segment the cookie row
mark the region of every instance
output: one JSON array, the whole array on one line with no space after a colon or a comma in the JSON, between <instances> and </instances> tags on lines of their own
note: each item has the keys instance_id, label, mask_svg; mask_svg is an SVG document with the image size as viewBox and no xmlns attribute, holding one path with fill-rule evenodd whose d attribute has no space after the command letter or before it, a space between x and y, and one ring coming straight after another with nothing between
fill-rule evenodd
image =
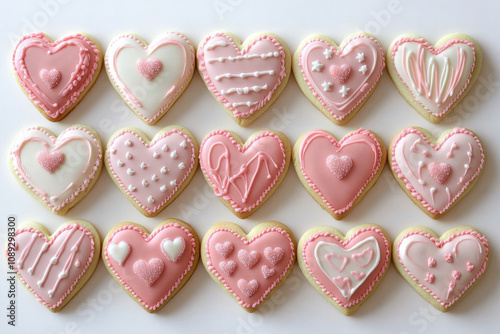
<instances>
[{"instance_id":1,"label":"cookie row","mask_svg":"<svg viewBox=\"0 0 500 334\"><path fill-rule=\"evenodd\" d=\"M337 125L346 124L360 109L374 90L382 74L387 60L387 69L401 95L424 117L434 123L439 122L467 93L479 75L482 63L482 50L471 37L464 34L453 34L443 37L434 47L422 37L415 35L403 35L394 40L385 57L382 47L374 37L367 33L357 33L349 36L339 45L327 35L311 35L302 42L292 58L287 46L276 34L261 33L250 36L243 43L230 32L215 32L201 42L197 51L185 36L177 32L165 32L148 44L137 35L129 34L119 36L110 43L104 57L105 67L111 83L131 110L149 126L159 121L186 89L193 77L196 58L200 74L211 93L223 106L231 118L241 126L249 125L265 112L281 93L287 84L292 67L299 87L312 104ZM36 108L50 121L61 121L78 104L96 81L102 66L103 54L95 40L87 34L75 34L53 41L41 32L22 37L14 51L13 62L16 79Z\"/></svg>"},{"instance_id":2,"label":"cookie row","mask_svg":"<svg viewBox=\"0 0 500 334\"><path fill-rule=\"evenodd\" d=\"M317 226L304 233L297 245L290 229L279 222L265 222L258 225L247 234L238 225L226 222L216 224L209 229L200 245L196 231L187 223L174 219L170 219L158 225L152 233L140 225L128 222L121 223L111 229L103 242L102 259L111 275L131 297L148 312L158 312L186 284L196 268L200 255L207 273L247 311L253 312L274 293L292 271L296 260L308 281L319 293L344 314L350 315L372 294L385 274L392 260L397 270L421 296L438 309L445 312L461 298L483 273L487 265L489 248L487 239L475 229L465 226L449 230L440 237L426 227L414 227L404 230L395 240L392 247L387 233L378 225L368 224L355 227L344 236L339 230L326 226ZM45 307L54 312L59 311L73 298L91 277L99 262L101 249L100 237L94 226L86 221L76 220L64 224L51 236L42 225L35 223L25 224L16 231L14 239L9 241L7 256L11 269L15 270L20 280Z\"/></svg>"},{"instance_id":3,"label":"cookie row","mask_svg":"<svg viewBox=\"0 0 500 334\"><path fill-rule=\"evenodd\" d=\"M337 220L342 219L356 206L375 183L382 172L387 156L394 177L413 202L432 218L436 219L443 215L465 195L477 181L484 164L484 152L479 138L472 132L461 127L445 131L437 141L425 129L410 127L400 131L390 145L388 154L382 141L374 132L362 129L352 131L339 140L325 130L312 130L300 137L292 150L287 137L279 131L265 130L254 133L245 143L234 133L226 130L216 130L207 135L199 148L192 134L182 126L169 126L159 131L152 140L137 129L125 128L115 133L109 141L105 153L97 134L90 127L75 125L65 130L57 137L44 127L33 127L23 131L15 142L9 156L10 168L19 183L43 205L56 214L64 215L88 193L97 180L104 162L113 181L140 212L149 217L154 217L175 200L190 182L196 171L199 163L206 180L223 203L239 218L247 218L270 197L284 178L292 159L299 178L312 197Z\"/></svg>"}]
</instances>

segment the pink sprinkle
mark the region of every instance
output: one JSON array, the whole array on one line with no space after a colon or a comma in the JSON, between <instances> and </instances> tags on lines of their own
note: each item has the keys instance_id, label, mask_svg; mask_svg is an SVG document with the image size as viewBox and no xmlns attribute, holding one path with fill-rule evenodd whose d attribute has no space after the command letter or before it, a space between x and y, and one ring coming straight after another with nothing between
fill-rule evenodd
<instances>
[{"instance_id":1,"label":"pink sprinkle","mask_svg":"<svg viewBox=\"0 0 500 334\"><path fill-rule=\"evenodd\" d=\"M46 170L51 174L56 171L59 166L63 163L65 158L64 153L63 153L59 151L54 151L50 152L45 150L46 151L39 151L36 155L36 159L39 164Z\"/></svg>"},{"instance_id":2,"label":"pink sprinkle","mask_svg":"<svg viewBox=\"0 0 500 334\"><path fill-rule=\"evenodd\" d=\"M216 251L224 258L226 258L233 252L234 246L231 242L227 241L223 243L217 243L215 246Z\"/></svg>"},{"instance_id":3,"label":"pink sprinkle","mask_svg":"<svg viewBox=\"0 0 500 334\"><path fill-rule=\"evenodd\" d=\"M137 68L141 74L142 75L149 81L153 80L160 71L162 68L162 64L160 60L156 58L145 58L143 59L138 59L136 63Z\"/></svg>"},{"instance_id":4,"label":"pink sprinkle","mask_svg":"<svg viewBox=\"0 0 500 334\"><path fill-rule=\"evenodd\" d=\"M459 271L455 270L453 270L452 273L452 277L456 280L460 279L461 275L461 273Z\"/></svg>"},{"instance_id":5,"label":"pink sprinkle","mask_svg":"<svg viewBox=\"0 0 500 334\"><path fill-rule=\"evenodd\" d=\"M239 289L243 292L244 295L250 298L251 297L256 293L259 287L259 283L254 279L248 282L248 281L244 279L240 279L237 284L238 284Z\"/></svg>"},{"instance_id":6,"label":"pink sprinkle","mask_svg":"<svg viewBox=\"0 0 500 334\"><path fill-rule=\"evenodd\" d=\"M435 267L436 265L436 261L432 256L428 258L428 267L431 268Z\"/></svg>"},{"instance_id":7,"label":"pink sprinkle","mask_svg":"<svg viewBox=\"0 0 500 334\"><path fill-rule=\"evenodd\" d=\"M274 249L271 247L266 247L264 250L264 254L267 260L268 260L274 265L276 265L283 257L285 253L283 249L280 247L275 247Z\"/></svg>"},{"instance_id":8,"label":"pink sprinkle","mask_svg":"<svg viewBox=\"0 0 500 334\"><path fill-rule=\"evenodd\" d=\"M445 253L444 256L445 261L449 263L452 263L453 262L453 258L452 254L448 253Z\"/></svg>"},{"instance_id":9,"label":"pink sprinkle","mask_svg":"<svg viewBox=\"0 0 500 334\"><path fill-rule=\"evenodd\" d=\"M470 272L474 269L474 265L470 262L468 262L466 263L467 269L467 271Z\"/></svg>"},{"instance_id":10,"label":"pink sprinkle","mask_svg":"<svg viewBox=\"0 0 500 334\"><path fill-rule=\"evenodd\" d=\"M450 291L452 291L456 286L456 282L455 280L451 280L449 286Z\"/></svg>"},{"instance_id":11,"label":"pink sprinkle","mask_svg":"<svg viewBox=\"0 0 500 334\"><path fill-rule=\"evenodd\" d=\"M333 79L339 83L340 84L344 84L351 72L351 67L347 64L343 64L339 66L335 65L330 66L329 71Z\"/></svg>"},{"instance_id":12,"label":"pink sprinkle","mask_svg":"<svg viewBox=\"0 0 500 334\"><path fill-rule=\"evenodd\" d=\"M433 284L434 280L435 280L435 276L431 273L427 273L425 279L428 283Z\"/></svg>"},{"instance_id":13,"label":"pink sprinkle","mask_svg":"<svg viewBox=\"0 0 500 334\"><path fill-rule=\"evenodd\" d=\"M157 258L152 258L147 262L144 260L140 260L136 261L133 265L133 271L138 277L138 278L148 286L152 286L159 278L165 269L164 263L161 259Z\"/></svg>"}]
</instances>

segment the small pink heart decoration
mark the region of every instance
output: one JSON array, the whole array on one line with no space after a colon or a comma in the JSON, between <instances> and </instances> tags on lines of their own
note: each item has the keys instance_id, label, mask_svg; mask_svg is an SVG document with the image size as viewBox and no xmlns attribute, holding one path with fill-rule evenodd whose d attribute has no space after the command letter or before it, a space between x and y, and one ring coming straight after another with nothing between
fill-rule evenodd
<instances>
[{"instance_id":1,"label":"small pink heart decoration","mask_svg":"<svg viewBox=\"0 0 500 334\"><path fill-rule=\"evenodd\" d=\"M328 167L333 174L340 180L341 180L348 174L351 169L353 164L352 159L348 156L343 155L345 156L330 155L329 157L328 155L326 162Z\"/></svg>"},{"instance_id":2,"label":"small pink heart decoration","mask_svg":"<svg viewBox=\"0 0 500 334\"><path fill-rule=\"evenodd\" d=\"M59 151L54 151L50 152L45 150L41 151L40 151L36 154L36 158L39 164L46 170L50 173L52 173L63 163L65 158L64 153L63 153Z\"/></svg>"},{"instance_id":3,"label":"small pink heart decoration","mask_svg":"<svg viewBox=\"0 0 500 334\"><path fill-rule=\"evenodd\" d=\"M160 71L162 68L162 64L160 60L156 58L141 58L143 59L138 59L136 63L137 68L143 77L150 81L153 80Z\"/></svg>"},{"instance_id":4,"label":"small pink heart decoration","mask_svg":"<svg viewBox=\"0 0 500 334\"><path fill-rule=\"evenodd\" d=\"M332 77L336 82L340 84L344 84L348 78L351 72L351 67L347 64L343 64L339 66L334 64L330 66L329 71Z\"/></svg>"},{"instance_id":5,"label":"small pink heart decoration","mask_svg":"<svg viewBox=\"0 0 500 334\"><path fill-rule=\"evenodd\" d=\"M439 184L443 184L447 179L451 172L451 167L449 164L445 163L441 163L431 162L428 166L428 170L433 179L437 181Z\"/></svg>"},{"instance_id":6,"label":"small pink heart decoration","mask_svg":"<svg viewBox=\"0 0 500 334\"><path fill-rule=\"evenodd\" d=\"M40 77L50 89L54 89L59 83L61 79L61 73L59 70L55 69L48 70L43 68L40 72Z\"/></svg>"},{"instance_id":7,"label":"small pink heart decoration","mask_svg":"<svg viewBox=\"0 0 500 334\"><path fill-rule=\"evenodd\" d=\"M165 269L165 264L161 259L157 258L153 258L148 261L142 259L137 261L133 265L133 271L141 281L142 281L149 287L153 285L158 279L161 275Z\"/></svg>"}]
</instances>

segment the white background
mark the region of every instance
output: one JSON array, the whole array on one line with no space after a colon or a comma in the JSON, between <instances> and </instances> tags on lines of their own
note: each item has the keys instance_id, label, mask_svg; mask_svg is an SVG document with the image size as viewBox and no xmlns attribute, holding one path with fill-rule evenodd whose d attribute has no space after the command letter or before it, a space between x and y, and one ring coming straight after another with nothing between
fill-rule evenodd
<instances>
[{"instance_id":1,"label":"white background","mask_svg":"<svg viewBox=\"0 0 500 334\"><path fill-rule=\"evenodd\" d=\"M34 220L44 224L52 232L62 223L71 219L84 219L92 222L103 236L116 224L126 220L142 224L151 230L166 218L175 217L189 222L202 238L209 227L218 221L233 221L248 231L260 221L277 220L289 225L297 240L308 229L316 225L329 225L346 232L354 226L365 223L377 223L384 227L393 240L404 228L423 224L440 234L453 227L467 225L477 228L488 237L491 247L489 268L475 287L450 312L443 314L437 311L414 291L391 266L375 293L350 318L342 315L308 284L297 266L285 285L253 315L247 313L211 279L201 263L186 286L157 314L148 314L121 290L101 263L85 287L60 313L53 314L40 305L22 285L18 284L18 309L17 328L6 325L7 287L3 274L0 285L0 328L2 333L94 333L106 330L131 332L157 329L167 333L203 332L232 333L264 333L348 330L354 332L418 333L423 332L467 332L477 325L484 333L500 329L498 313L500 295L498 258L500 241L498 212L500 146L498 139L500 88L498 28L498 4L473 1L369 1L348 1L333 6L332 1L277 1L263 0L156 1L150 5L131 1L40 0L36 1L5 1L2 6L0 54L0 86L2 109L0 157L1 202L0 233L5 240L7 214L16 214L19 222ZM482 175L470 194L439 221L433 221L411 202L393 179L387 167L374 187L354 210L341 222L337 222L312 199L300 183L292 166L283 182L266 204L246 220L239 220L210 192L200 170L178 200L154 218L146 218L135 209L113 183L104 169L93 191L64 217L55 216L40 205L19 187L7 169L7 157L13 136L28 126L42 125L57 133L76 122L93 126L105 144L113 132L122 127L137 127L151 137L164 126L178 123L191 130L199 143L212 130L223 128L234 131L245 139L253 132L265 128L274 128L283 131L293 144L305 131L317 128L327 129L339 138L351 130L363 127L378 132L387 146L401 127L422 126L436 135L453 126L464 126L476 132L482 140L488 158ZM366 31L376 35L385 51L395 37L403 33L418 33L434 43L445 34L463 32L473 36L480 44L484 53L483 67L478 81L455 111L436 126L419 116L400 96L386 72L368 102L346 126L340 127L332 124L303 96L293 77L275 104L249 128L241 128L233 122L208 91L197 73L182 97L158 124L148 127L126 108L103 71L94 87L78 107L60 123L50 123L37 112L15 82L10 59L14 43L25 33L43 31L55 39L72 32L86 32L94 36L104 50L113 37L126 32L138 33L147 41L167 30L179 30L196 45L210 32L221 29L231 31L242 39L257 31L271 31L282 37L293 53L303 38L312 33L328 34L340 43L345 36L358 31ZM4 256L0 266L6 271Z\"/></svg>"}]
</instances>

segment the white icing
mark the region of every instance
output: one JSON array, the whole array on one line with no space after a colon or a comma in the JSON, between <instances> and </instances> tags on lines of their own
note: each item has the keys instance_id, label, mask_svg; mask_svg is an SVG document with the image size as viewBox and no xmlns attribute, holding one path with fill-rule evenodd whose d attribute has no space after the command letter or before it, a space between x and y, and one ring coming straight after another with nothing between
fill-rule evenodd
<instances>
[{"instance_id":1,"label":"white icing","mask_svg":"<svg viewBox=\"0 0 500 334\"><path fill-rule=\"evenodd\" d=\"M129 184L128 189L130 192L134 192L136 189L137 188L132 185L130 185Z\"/></svg>"},{"instance_id":2,"label":"white icing","mask_svg":"<svg viewBox=\"0 0 500 334\"><path fill-rule=\"evenodd\" d=\"M151 119L169 104L173 95L168 93L173 87L181 84L193 73L194 55L189 44L185 40L175 33L165 33L157 36L145 50L140 43L131 38L118 38L111 42L106 52L108 73L114 78L119 77L124 85L134 96L130 98L125 98L126 102L133 107L136 111L147 119ZM136 66L137 60L149 57L156 58L162 63L162 70L150 81L144 78ZM159 45L166 38L174 39L180 42L183 47L172 43ZM187 60L183 59L185 51ZM115 74L114 68L118 69ZM186 71L184 71L186 61ZM117 53L116 57L112 56Z\"/></svg>"},{"instance_id":3,"label":"white icing","mask_svg":"<svg viewBox=\"0 0 500 334\"><path fill-rule=\"evenodd\" d=\"M260 54L248 54L236 56L221 57L215 58L211 58L206 60L207 63L222 62L226 60L233 61L237 60L246 59L258 58L265 59L274 57L275 58L279 57L279 52L275 51L276 52L272 52Z\"/></svg>"},{"instance_id":4,"label":"white icing","mask_svg":"<svg viewBox=\"0 0 500 334\"><path fill-rule=\"evenodd\" d=\"M258 102L246 101L248 102L243 102L233 103L232 105L233 107L244 106L248 106L248 107L258 104Z\"/></svg>"},{"instance_id":5,"label":"white icing","mask_svg":"<svg viewBox=\"0 0 500 334\"><path fill-rule=\"evenodd\" d=\"M331 90L331 86L334 84L331 82L327 82L325 81L322 83L323 91L327 92L325 91L329 91Z\"/></svg>"},{"instance_id":6,"label":"white icing","mask_svg":"<svg viewBox=\"0 0 500 334\"><path fill-rule=\"evenodd\" d=\"M144 187L148 187L149 185L149 184L144 178L142 181L142 186Z\"/></svg>"},{"instance_id":7,"label":"white icing","mask_svg":"<svg viewBox=\"0 0 500 334\"><path fill-rule=\"evenodd\" d=\"M172 180L170 183L171 186L176 186L177 185L176 180Z\"/></svg>"},{"instance_id":8,"label":"white icing","mask_svg":"<svg viewBox=\"0 0 500 334\"><path fill-rule=\"evenodd\" d=\"M187 145L186 140L183 140L179 145L181 148L186 149Z\"/></svg>"},{"instance_id":9,"label":"white icing","mask_svg":"<svg viewBox=\"0 0 500 334\"><path fill-rule=\"evenodd\" d=\"M167 190L166 186L164 185L163 184L160 188L161 193L162 192L166 192Z\"/></svg>"},{"instance_id":10,"label":"white icing","mask_svg":"<svg viewBox=\"0 0 500 334\"><path fill-rule=\"evenodd\" d=\"M319 60L316 60L312 62L312 69L310 70L320 72L322 69L324 65L319 62Z\"/></svg>"},{"instance_id":11,"label":"white icing","mask_svg":"<svg viewBox=\"0 0 500 334\"><path fill-rule=\"evenodd\" d=\"M145 162L142 162L140 166L142 170L143 169L146 169L147 168L147 164L146 166Z\"/></svg>"},{"instance_id":12,"label":"white icing","mask_svg":"<svg viewBox=\"0 0 500 334\"><path fill-rule=\"evenodd\" d=\"M366 65L362 65L359 69L358 71L363 73L365 76L365 74L367 71L368 70Z\"/></svg>"},{"instance_id":13,"label":"white icing","mask_svg":"<svg viewBox=\"0 0 500 334\"><path fill-rule=\"evenodd\" d=\"M156 159L160 157L160 154L155 151L153 153L153 158L157 158Z\"/></svg>"},{"instance_id":14,"label":"white icing","mask_svg":"<svg viewBox=\"0 0 500 334\"><path fill-rule=\"evenodd\" d=\"M250 87L232 88L227 89L229 90L221 90L221 94L224 95L230 94L235 92L239 95L246 94L248 94L252 92L258 92L260 91L268 88L267 84L263 85L265 86L258 86L258 85Z\"/></svg>"},{"instance_id":15,"label":"white icing","mask_svg":"<svg viewBox=\"0 0 500 334\"><path fill-rule=\"evenodd\" d=\"M340 246L339 245L322 241L318 242L315 248L314 253L315 258L319 266L326 276L331 279L345 298L349 299L364 282L380 263L380 249L376 238L371 236L361 241L349 249L345 249ZM329 265L324 256L331 253L332 253L347 257L348 261L344 269L340 273ZM360 267L352 258L352 254L358 254L367 248L371 248L374 254L364 267ZM352 282L350 291L338 287L332 278L339 276L349 278ZM363 272L365 276L359 280L350 273L353 271Z\"/></svg>"},{"instance_id":16,"label":"white icing","mask_svg":"<svg viewBox=\"0 0 500 334\"><path fill-rule=\"evenodd\" d=\"M333 50L326 48L324 52L323 51L323 55L324 55L326 59L330 59L332 55L333 51Z\"/></svg>"},{"instance_id":17,"label":"white icing","mask_svg":"<svg viewBox=\"0 0 500 334\"><path fill-rule=\"evenodd\" d=\"M155 202L154 198L151 196L148 197L148 202L152 204L153 203Z\"/></svg>"},{"instance_id":18,"label":"white icing","mask_svg":"<svg viewBox=\"0 0 500 334\"><path fill-rule=\"evenodd\" d=\"M126 242L121 240L118 244L114 243L109 243L107 247L107 251L111 258L115 260L121 267L129 254L131 249L130 245Z\"/></svg>"},{"instance_id":19,"label":"white icing","mask_svg":"<svg viewBox=\"0 0 500 334\"><path fill-rule=\"evenodd\" d=\"M168 150L168 146L165 144L164 144L161 149L163 150L161 151L167 152Z\"/></svg>"},{"instance_id":20,"label":"white icing","mask_svg":"<svg viewBox=\"0 0 500 334\"><path fill-rule=\"evenodd\" d=\"M361 53L357 53L356 59L357 59L359 63L363 62L364 60L364 58L365 56L363 52Z\"/></svg>"},{"instance_id":21,"label":"white icing","mask_svg":"<svg viewBox=\"0 0 500 334\"><path fill-rule=\"evenodd\" d=\"M127 169L127 174L130 175L134 175L135 173L135 171L130 168Z\"/></svg>"},{"instance_id":22,"label":"white icing","mask_svg":"<svg viewBox=\"0 0 500 334\"><path fill-rule=\"evenodd\" d=\"M159 179L157 175L155 174L153 174L153 176L151 178L152 181L157 181Z\"/></svg>"},{"instance_id":23,"label":"white icing","mask_svg":"<svg viewBox=\"0 0 500 334\"><path fill-rule=\"evenodd\" d=\"M124 161L123 163L120 159L119 161L118 159L117 164L120 168L121 167L124 165Z\"/></svg>"},{"instance_id":24,"label":"white icing","mask_svg":"<svg viewBox=\"0 0 500 334\"><path fill-rule=\"evenodd\" d=\"M227 73L216 76L215 75L215 80L218 81L223 78L238 78L255 77L257 78L264 75L274 75L275 71L273 70L267 70L263 71L248 72L236 73Z\"/></svg>"},{"instance_id":25,"label":"white icing","mask_svg":"<svg viewBox=\"0 0 500 334\"><path fill-rule=\"evenodd\" d=\"M162 174L166 174L168 170L167 169L165 166L163 166L160 171Z\"/></svg>"},{"instance_id":26,"label":"white icing","mask_svg":"<svg viewBox=\"0 0 500 334\"><path fill-rule=\"evenodd\" d=\"M345 86L344 84L341 89L340 88L339 93L341 93L343 98L347 95L350 89L350 88Z\"/></svg>"},{"instance_id":27,"label":"white icing","mask_svg":"<svg viewBox=\"0 0 500 334\"><path fill-rule=\"evenodd\" d=\"M178 155L177 154L176 150L175 150L171 152L170 157L174 159L176 159Z\"/></svg>"},{"instance_id":28,"label":"white icing","mask_svg":"<svg viewBox=\"0 0 500 334\"><path fill-rule=\"evenodd\" d=\"M111 154L115 154L116 153L116 149L113 147L112 147L109 149Z\"/></svg>"},{"instance_id":29,"label":"white icing","mask_svg":"<svg viewBox=\"0 0 500 334\"><path fill-rule=\"evenodd\" d=\"M126 140L124 143L125 146L130 147L132 144L130 140Z\"/></svg>"},{"instance_id":30,"label":"white icing","mask_svg":"<svg viewBox=\"0 0 500 334\"><path fill-rule=\"evenodd\" d=\"M228 45L226 41L222 40L218 41L217 41L210 44L207 44L205 47L206 50L211 50L215 49L215 48L220 46L224 47Z\"/></svg>"},{"instance_id":31,"label":"white icing","mask_svg":"<svg viewBox=\"0 0 500 334\"><path fill-rule=\"evenodd\" d=\"M176 237L173 241L167 238L167 239L162 240L161 244L163 252L166 253L171 261L176 262L182 255L185 249L185 240L181 237Z\"/></svg>"},{"instance_id":32,"label":"white icing","mask_svg":"<svg viewBox=\"0 0 500 334\"><path fill-rule=\"evenodd\" d=\"M126 158L130 160L131 159L133 158L132 154L129 152L126 153Z\"/></svg>"},{"instance_id":33,"label":"white icing","mask_svg":"<svg viewBox=\"0 0 500 334\"><path fill-rule=\"evenodd\" d=\"M178 168L182 170L185 169L185 164L181 162L178 166Z\"/></svg>"}]
</instances>

